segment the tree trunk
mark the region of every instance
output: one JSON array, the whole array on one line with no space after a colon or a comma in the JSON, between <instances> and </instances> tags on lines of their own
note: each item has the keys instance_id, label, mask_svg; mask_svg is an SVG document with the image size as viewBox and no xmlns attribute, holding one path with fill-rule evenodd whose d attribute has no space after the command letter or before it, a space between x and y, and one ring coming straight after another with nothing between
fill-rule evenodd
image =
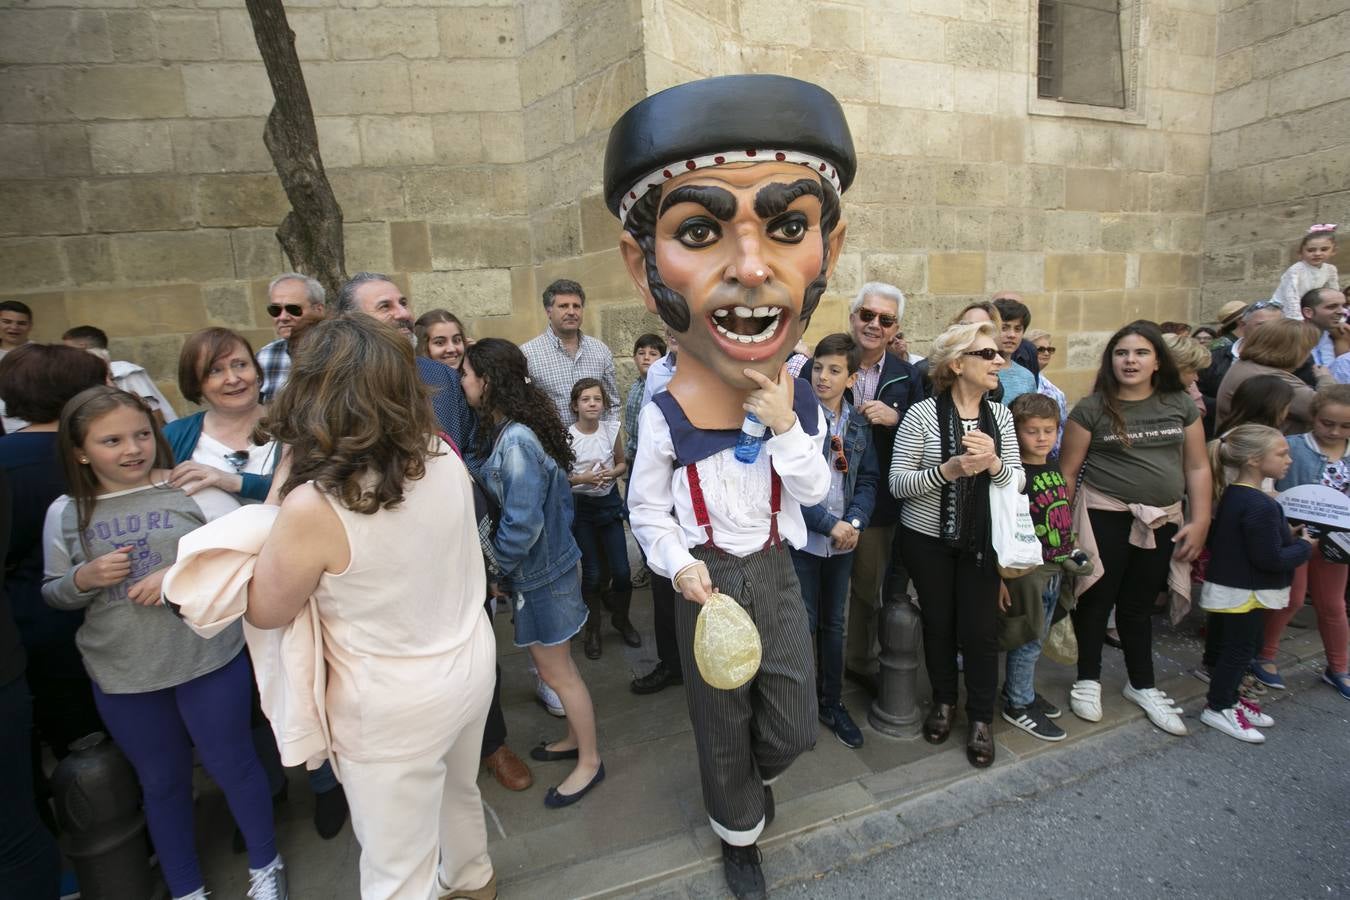
<instances>
[{"instance_id":1,"label":"tree trunk","mask_svg":"<svg viewBox=\"0 0 1350 900\"><path fill-rule=\"evenodd\" d=\"M292 208L275 233L293 269L317 278L332 299L346 278L344 257L343 216L324 170L311 103L282 0L245 0L276 102L267 118L264 139Z\"/></svg>"}]
</instances>

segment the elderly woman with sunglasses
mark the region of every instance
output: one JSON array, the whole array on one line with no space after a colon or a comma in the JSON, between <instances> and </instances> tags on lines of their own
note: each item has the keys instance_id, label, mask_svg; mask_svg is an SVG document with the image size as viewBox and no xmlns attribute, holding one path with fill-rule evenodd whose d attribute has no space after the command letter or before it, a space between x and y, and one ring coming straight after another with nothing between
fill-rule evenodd
<instances>
[{"instance_id":1,"label":"elderly woman with sunglasses","mask_svg":"<svg viewBox=\"0 0 1350 900\"><path fill-rule=\"evenodd\" d=\"M1054 400L1059 408L1059 420L1060 430L1049 457L1054 460L1058 456L1062 435L1063 426L1068 416L1067 398L1063 391L1054 384L1046 377L1045 372L1052 362L1057 349L1053 344L1051 333L1042 329L1030 329L1023 335L1036 349L1039 370L1036 377L1037 392Z\"/></svg>"},{"instance_id":2,"label":"elderly woman with sunglasses","mask_svg":"<svg viewBox=\"0 0 1350 900\"><path fill-rule=\"evenodd\" d=\"M935 395L911 407L897 431L889 474L890 491L902 501L900 548L904 563L917 588L922 615L925 661L933 691L933 703L921 730L928 743L940 744L950 736L958 694L957 649L963 653L968 718L967 757L976 768L991 765L995 754L991 731L998 674L997 614L1001 582L992 548L989 494L991 484L1023 486L1024 478L1012 416L1004 405L990 401L985 395L999 386L999 372L1006 364L998 349L998 333L992 322L954 324L935 339L929 359Z\"/></svg>"}]
</instances>

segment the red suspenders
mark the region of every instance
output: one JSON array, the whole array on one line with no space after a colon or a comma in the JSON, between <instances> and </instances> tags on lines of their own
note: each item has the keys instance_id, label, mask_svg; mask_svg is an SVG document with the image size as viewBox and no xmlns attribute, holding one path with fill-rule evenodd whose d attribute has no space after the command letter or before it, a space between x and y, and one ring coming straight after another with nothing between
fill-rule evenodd
<instances>
[{"instance_id":1,"label":"red suspenders","mask_svg":"<svg viewBox=\"0 0 1350 900\"><path fill-rule=\"evenodd\" d=\"M716 544L703 493L696 463L692 463L685 466L691 503L698 526L706 532L707 539L701 546L722 551ZM771 468L771 514L769 535L762 549L777 548L781 544L777 519L781 505L781 481L776 471Z\"/></svg>"}]
</instances>

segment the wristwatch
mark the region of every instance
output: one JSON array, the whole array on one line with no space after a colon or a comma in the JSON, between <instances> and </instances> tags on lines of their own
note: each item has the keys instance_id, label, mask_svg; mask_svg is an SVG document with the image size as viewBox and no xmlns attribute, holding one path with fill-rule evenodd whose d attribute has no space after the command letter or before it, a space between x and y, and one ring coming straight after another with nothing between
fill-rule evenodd
<instances>
[{"instance_id":1,"label":"wristwatch","mask_svg":"<svg viewBox=\"0 0 1350 900\"><path fill-rule=\"evenodd\" d=\"M859 518L854 518L849 520L849 524L857 530L862 531L862 524Z\"/></svg>"}]
</instances>

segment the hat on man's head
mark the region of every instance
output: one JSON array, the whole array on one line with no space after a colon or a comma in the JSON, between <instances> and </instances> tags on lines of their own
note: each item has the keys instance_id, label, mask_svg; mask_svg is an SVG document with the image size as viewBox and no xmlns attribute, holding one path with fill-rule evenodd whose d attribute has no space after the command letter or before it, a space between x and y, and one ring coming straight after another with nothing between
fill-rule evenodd
<instances>
[{"instance_id":1,"label":"hat on man's head","mask_svg":"<svg viewBox=\"0 0 1350 900\"><path fill-rule=\"evenodd\" d=\"M1243 301L1236 300L1227 302L1221 306L1218 312L1218 319L1221 324L1227 324L1230 319L1235 319L1246 310L1249 304Z\"/></svg>"},{"instance_id":2,"label":"hat on man's head","mask_svg":"<svg viewBox=\"0 0 1350 900\"><path fill-rule=\"evenodd\" d=\"M833 95L818 85L779 75L730 75L695 81L669 88L639 102L622 115L610 131L604 165L604 189L607 206L622 222L633 205L647 192L686 172L727 163L779 161L808 165L841 194L853 181L857 163L851 135L841 106Z\"/></svg>"}]
</instances>

